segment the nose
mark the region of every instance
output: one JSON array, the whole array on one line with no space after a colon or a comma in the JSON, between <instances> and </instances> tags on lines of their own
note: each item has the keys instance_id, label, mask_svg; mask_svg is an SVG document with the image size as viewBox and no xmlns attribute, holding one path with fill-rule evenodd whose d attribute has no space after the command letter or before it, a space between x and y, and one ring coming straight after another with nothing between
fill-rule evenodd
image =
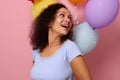
<instances>
[{"instance_id":1,"label":"nose","mask_svg":"<svg viewBox=\"0 0 120 80\"><path fill-rule=\"evenodd\" d=\"M68 17L66 17L65 20L67 22L71 22L71 19Z\"/></svg>"}]
</instances>

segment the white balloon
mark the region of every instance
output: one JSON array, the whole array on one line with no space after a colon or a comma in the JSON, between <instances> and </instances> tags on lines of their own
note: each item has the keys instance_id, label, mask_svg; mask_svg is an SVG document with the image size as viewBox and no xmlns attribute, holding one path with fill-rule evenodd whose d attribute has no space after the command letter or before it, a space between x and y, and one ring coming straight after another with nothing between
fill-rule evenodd
<instances>
[{"instance_id":1,"label":"white balloon","mask_svg":"<svg viewBox=\"0 0 120 80\"><path fill-rule=\"evenodd\" d=\"M94 28L90 27L90 25L86 22L79 24L74 27L73 30L73 39L78 46L80 50L83 55L89 53L91 51L95 48L98 41L98 31L93 29Z\"/></svg>"}]
</instances>

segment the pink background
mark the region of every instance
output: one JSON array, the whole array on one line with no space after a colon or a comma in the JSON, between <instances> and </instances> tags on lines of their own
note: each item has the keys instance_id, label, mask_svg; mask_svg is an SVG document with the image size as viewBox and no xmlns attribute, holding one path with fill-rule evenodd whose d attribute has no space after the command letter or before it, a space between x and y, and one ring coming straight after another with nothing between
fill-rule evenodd
<instances>
[{"instance_id":1,"label":"pink background","mask_svg":"<svg viewBox=\"0 0 120 80\"><path fill-rule=\"evenodd\" d=\"M31 80L30 75L30 71L32 67L31 50L32 50L30 44L29 45L29 40L28 33L29 35L30 26L32 21L31 12L31 8L32 4L29 1L25 0L1 0L0 5L0 48L0 55L1 53L0 60L0 80ZM99 41L96 47L93 51L88 54L84 56L88 64L88 66L92 75L93 79L94 80L120 80L120 57L119 59L120 53L120 12L119 14L113 23L107 27L104 28L99 30Z\"/></svg>"}]
</instances>

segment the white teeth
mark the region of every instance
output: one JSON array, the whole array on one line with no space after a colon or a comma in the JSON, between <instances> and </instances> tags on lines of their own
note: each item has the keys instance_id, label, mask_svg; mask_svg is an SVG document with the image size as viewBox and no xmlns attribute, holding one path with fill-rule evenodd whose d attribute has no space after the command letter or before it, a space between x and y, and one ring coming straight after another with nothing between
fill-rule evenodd
<instances>
[{"instance_id":1,"label":"white teeth","mask_svg":"<svg viewBox=\"0 0 120 80\"><path fill-rule=\"evenodd\" d=\"M69 28L69 26L65 24L66 25L62 24L61 26L67 28Z\"/></svg>"}]
</instances>

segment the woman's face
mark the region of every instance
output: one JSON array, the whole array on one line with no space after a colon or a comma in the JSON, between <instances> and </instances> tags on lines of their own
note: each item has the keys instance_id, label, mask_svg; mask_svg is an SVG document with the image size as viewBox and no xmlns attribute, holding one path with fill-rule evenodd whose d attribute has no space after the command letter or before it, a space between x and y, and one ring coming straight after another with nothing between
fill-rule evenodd
<instances>
[{"instance_id":1,"label":"woman's face","mask_svg":"<svg viewBox=\"0 0 120 80\"><path fill-rule=\"evenodd\" d=\"M68 9L64 8L60 8L57 12L55 16L55 20L51 22L50 30L56 33L57 33L57 34L62 36L67 34L70 30L72 26L71 14L70 13Z\"/></svg>"}]
</instances>

